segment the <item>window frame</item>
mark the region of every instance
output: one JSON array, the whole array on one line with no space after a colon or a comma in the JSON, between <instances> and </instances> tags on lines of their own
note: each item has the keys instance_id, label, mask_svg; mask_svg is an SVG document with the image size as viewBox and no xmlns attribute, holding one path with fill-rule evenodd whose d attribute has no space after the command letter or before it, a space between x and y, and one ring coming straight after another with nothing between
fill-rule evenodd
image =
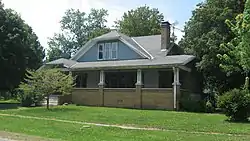
<instances>
[{"instance_id":1,"label":"window frame","mask_svg":"<svg viewBox=\"0 0 250 141\"><path fill-rule=\"evenodd\" d=\"M107 42L105 43L99 43L97 44L98 48L97 56L97 60L116 60L118 57L118 42ZM100 53L102 53L102 57L104 58L98 58L100 57ZM100 50L100 46L102 46L102 51Z\"/></svg>"},{"instance_id":2,"label":"window frame","mask_svg":"<svg viewBox=\"0 0 250 141\"><path fill-rule=\"evenodd\" d=\"M107 60L111 59L112 55L111 57L112 43L113 42L109 42L104 44L105 48L104 53L105 51L105 60Z\"/></svg>"},{"instance_id":3,"label":"window frame","mask_svg":"<svg viewBox=\"0 0 250 141\"><path fill-rule=\"evenodd\" d=\"M112 42L111 45L110 56L111 54L110 59L112 59L113 60L118 58L118 42ZM113 51L115 51L115 56L113 59Z\"/></svg>"},{"instance_id":4,"label":"window frame","mask_svg":"<svg viewBox=\"0 0 250 141\"><path fill-rule=\"evenodd\" d=\"M98 46L97 59L98 60L105 60L105 44L103 43L99 43ZM102 53L102 58L100 58L100 53ZM102 46L102 51L100 51L100 47Z\"/></svg>"}]
</instances>

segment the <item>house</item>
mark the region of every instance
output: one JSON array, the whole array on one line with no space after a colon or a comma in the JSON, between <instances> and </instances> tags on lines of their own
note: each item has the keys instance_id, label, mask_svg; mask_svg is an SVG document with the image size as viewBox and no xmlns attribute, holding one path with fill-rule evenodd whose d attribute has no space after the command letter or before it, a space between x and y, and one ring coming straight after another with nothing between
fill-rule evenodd
<instances>
[{"instance_id":1,"label":"house","mask_svg":"<svg viewBox=\"0 0 250 141\"><path fill-rule=\"evenodd\" d=\"M195 62L194 61L195 57L191 55L184 55L181 48L170 40L170 22L162 22L161 28L161 35L157 35L136 37L130 37L117 31L113 31L93 39L88 42L70 59L60 59L47 63L47 65L62 65L63 69L67 71L70 71L77 76L76 81L76 86L72 93L72 99L73 103L81 105L116 107L118 107L152 109L165 109L170 110L179 109L181 104L180 101L181 97L186 95L186 97L191 94L195 95L200 93L200 82L194 67Z\"/></svg>"}]
</instances>

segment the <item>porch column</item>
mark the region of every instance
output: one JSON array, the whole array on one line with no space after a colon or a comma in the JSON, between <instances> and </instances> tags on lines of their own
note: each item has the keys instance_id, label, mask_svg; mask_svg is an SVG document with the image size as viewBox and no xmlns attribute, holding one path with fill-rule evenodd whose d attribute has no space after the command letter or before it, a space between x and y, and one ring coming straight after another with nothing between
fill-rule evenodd
<instances>
[{"instance_id":1,"label":"porch column","mask_svg":"<svg viewBox=\"0 0 250 141\"><path fill-rule=\"evenodd\" d=\"M142 70L141 69L137 69L137 81L135 85L136 85L136 92L138 96L139 100L139 103L138 108L142 108L142 94L141 90L142 86Z\"/></svg>"},{"instance_id":2,"label":"porch column","mask_svg":"<svg viewBox=\"0 0 250 141\"><path fill-rule=\"evenodd\" d=\"M179 81L179 68L177 67L173 67L174 76L173 89L173 98L174 96L173 101L174 106L173 104L173 106L175 110L179 110L179 103L180 91L180 87L181 85Z\"/></svg>"},{"instance_id":3,"label":"porch column","mask_svg":"<svg viewBox=\"0 0 250 141\"><path fill-rule=\"evenodd\" d=\"M100 106L104 106L104 94L105 80L105 72L102 70L100 70L100 77L98 86L99 86L100 100Z\"/></svg>"}]
</instances>

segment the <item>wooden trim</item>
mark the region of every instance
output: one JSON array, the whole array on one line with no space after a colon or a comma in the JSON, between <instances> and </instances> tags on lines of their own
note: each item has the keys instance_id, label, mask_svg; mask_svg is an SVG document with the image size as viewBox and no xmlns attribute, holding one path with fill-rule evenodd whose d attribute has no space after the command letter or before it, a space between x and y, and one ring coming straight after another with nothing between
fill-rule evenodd
<instances>
[{"instance_id":1,"label":"wooden trim","mask_svg":"<svg viewBox=\"0 0 250 141\"><path fill-rule=\"evenodd\" d=\"M99 90L99 88L73 88L73 90Z\"/></svg>"},{"instance_id":2,"label":"wooden trim","mask_svg":"<svg viewBox=\"0 0 250 141\"><path fill-rule=\"evenodd\" d=\"M167 91L172 92L173 89L171 88L142 88L142 91L146 92L144 91L151 92L166 92Z\"/></svg>"}]
</instances>

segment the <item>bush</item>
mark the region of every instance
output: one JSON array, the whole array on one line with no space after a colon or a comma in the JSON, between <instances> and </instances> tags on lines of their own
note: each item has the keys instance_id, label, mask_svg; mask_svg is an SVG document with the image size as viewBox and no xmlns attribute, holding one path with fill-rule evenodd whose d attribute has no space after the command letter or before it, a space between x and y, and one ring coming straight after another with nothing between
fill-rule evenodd
<instances>
[{"instance_id":1,"label":"bush","mask_svg":"<svg viewBox=\"0 0 250 141\"><path fill-rule=\"evenodd\" d=\"M210 100L207 100L205 107L206 105L206 111L207 113L211 113L215 112L215 108L211 102Z\"/></svg>"},{"instance_id":2,"label":"bush","mask_svg":"<svg viewBox=\"0 0 250 141\"><path fill-rule=\"evenodd\" d=\"M248 90L232 89L234 90L229 91L225 93L221 96L219 98L218 106L223 109L223 113L224 112L226 116L228 116L230 120L235 121L247 121L250 116L250 94Z\"/></svg>"}]
</instances>

